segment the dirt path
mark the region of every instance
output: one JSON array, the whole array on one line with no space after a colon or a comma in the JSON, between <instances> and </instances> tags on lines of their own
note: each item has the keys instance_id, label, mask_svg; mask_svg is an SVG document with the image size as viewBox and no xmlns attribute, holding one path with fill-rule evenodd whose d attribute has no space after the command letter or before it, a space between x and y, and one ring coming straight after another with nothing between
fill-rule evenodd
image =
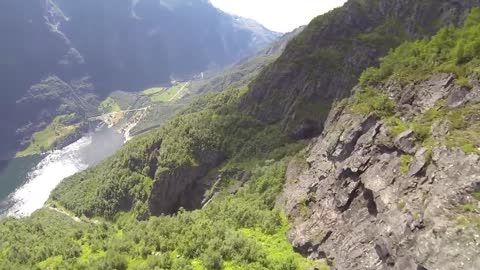
<instances>
[{"instance_id":1,"label":"dirt path","mask_svg":"<svg viewBox=\"0 0 480 270\"><path fill-rule=\"evenodd\" d=\"M85 223L98 224L99 222L95 220L86 218L82 219L81 219L70 213L69 213L62 209L55 208L49 205L48 205L44 208L50 209L48 210L54 211L58 213L62 214L68 217L74 221L80 223Z\"/></svg>"}]
</instances>

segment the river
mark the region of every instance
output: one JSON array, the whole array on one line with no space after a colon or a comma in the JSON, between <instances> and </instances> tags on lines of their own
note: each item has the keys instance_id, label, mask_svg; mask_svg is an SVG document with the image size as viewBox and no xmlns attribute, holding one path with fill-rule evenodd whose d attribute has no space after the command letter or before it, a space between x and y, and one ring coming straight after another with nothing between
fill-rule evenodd
<instances>
[{"instance_id":1,"label":"river","mask_svg":"<svg viewBox=\"0 0 480 270\"><path fill-rule=\"evenodd\" d=\"M114 154L124 143L124 136L109 128L103 127L87 134L79 140L72 144L58 150L52 151L46 154L14 159L0 164L0 216L7 216L22 217L31 215L33 212L43 207L53 189L64 179L97 164L108 157Z\"/></svg>"}]
</instances>

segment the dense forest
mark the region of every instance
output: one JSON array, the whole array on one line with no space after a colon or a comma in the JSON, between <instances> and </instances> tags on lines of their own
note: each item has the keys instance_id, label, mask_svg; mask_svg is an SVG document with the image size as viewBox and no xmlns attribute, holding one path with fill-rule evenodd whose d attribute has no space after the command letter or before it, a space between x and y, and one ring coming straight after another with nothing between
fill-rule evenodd
<instances>
[{"instance_id":1,"label":"dense forest","mask_svg":"<svg viewBox=\"0 0 480 270\"><path fill-rule=\"evenodd\" d=\"M60 269L66 268L95 269L187 269L297 269L321 263L310 261L295 253L288 243L285 235L288 225L287 218L274 208L276 197L281 192L287 162L295 156L301 160L302 156L297 154L305 145L287 138L274 126L263 126L249 117L235 113L234 107L246 89L242 88L204 96L159 130L138 137L113 157L97 167L65 180L52 194L49 205L81 217L81 221L75 222L50 209L42 210L27 220L2 220L2 254L5 263L17 262L19 269L33 267ZM154 180L162 179L163 175L187 166L214 166L205 162L208 155L220 155L223 163L214 171L223 175L215 199L203 209L191 212L183 210L179 204L180 212L170 217L150 217L148 198ZM250 180L245 184L238 177L239 170L249 175ZM38 243L36 249L28 249L28 242Z\"/></svg>"}]
</instances>

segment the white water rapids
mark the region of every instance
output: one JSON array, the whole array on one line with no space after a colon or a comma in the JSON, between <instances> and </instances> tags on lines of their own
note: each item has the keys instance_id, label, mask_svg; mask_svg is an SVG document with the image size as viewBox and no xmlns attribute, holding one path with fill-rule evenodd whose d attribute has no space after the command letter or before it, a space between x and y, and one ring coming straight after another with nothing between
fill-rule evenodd
<instances>
[{"instance_id":1,"label":"white water rapids","mask_svg":"<svg viewBox=\"0 0 480 270\"><path fill-rule=\"evenodd\" d=\"M14 216L18 217L29 216L35 211L41 208L47 200L52 190L64 179L88 168L88 164L83 162L79 150L90 144L92 140L91 135L83 138L76 142L62 149L51 152L27 175L27 182L10 195L8 200L14 203L12 207L7 212L7 216Z\"/></svg>"},{"instance_id":2,"label":"white water rapids","mask_svg":"<svg viewBox=\"0 0 480 270\"><path fill-rule=\"evenodd\" d=\"M29 171L25 179L19 179L18 187L1 203L6 206L3 212L5 216L22 217L29 216L38 209L42 208L53 190L62 180L86 169L98 163L111 155L123 145L124 139L122 135L115 132L113 130L104 128L86 135L79 140L59 150L49 152L34 168Z\"/></svg>"}]
</instances>

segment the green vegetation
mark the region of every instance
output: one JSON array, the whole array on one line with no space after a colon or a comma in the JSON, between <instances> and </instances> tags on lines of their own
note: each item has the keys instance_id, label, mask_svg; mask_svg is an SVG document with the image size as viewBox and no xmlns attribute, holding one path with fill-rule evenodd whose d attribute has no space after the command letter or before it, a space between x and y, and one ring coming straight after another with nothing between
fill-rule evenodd
<instances>
[{"instance_id":1,"label":"green vegetation","mask_svg":"<svg viewBox=\"0 0 480 270\"><path fill-rule=\"evenodd\" d=\"M400 200L397 205L397 208L400 210L404 210L406 206L406 202L404 200Z\"/></svg>"},{"instance_id":2,"label":"green vegetation","mask_svg":"<svg viewBox=\"0 0 480 270\"><path fill-rule=\"evenodd\" d=\"M17 153L17 157L23 157L31 155L38 154L50 150L55 147L56 143L61 140L67 137L76 132L80 125L81 124L70 124L75 118L75 114L57 116L44 130L37 132L33 134L29 144L28 148L22 151Z\"/></svg>"},{"instance_id":3,"label":"green vegetation","mask_svg":"<svg viewBox=\"0 0 480 270\"><path fill-rule=\"evenodd\" d=\"M480 104L463 107L451 111L447 114L447 118L450 124L452 131L447 136L447 145L451 147L460 147L464 152L469 153L473 153L480 154L480 124L478 120L476 120L480 115Z\"/></svg>"},{"instance_id":4,"label":"green vegetation","mask_svg":"<svg viewBox=\"0 0 480 270\"><path fill-rule=\"evenodd\" d=\"M411 164L413 160L413 156L409 155L402 155L401 158L401 169L402 173L406 174L408 172L410 164Z\"/></svg>"},{"instance_id":5,"label":"green vegetation","mask_svg":"<svg viewBox=\"0 0 480 270\"><path fill-rule=\"evenodd\" d=\"M404 29L402 22L398 18L390 17L386 19L385 23L377 27L373 31L366 33L362 33L358 35L358 39L363 42L374 46L377 48L381 48L386 51L391 48L393 48L402 43L403 41L408 40L408 36Z\"/></svg>"},{"instance_id":6,"label":"green vegetation","mask_svg":"<svg viewBox=\"0 0 480 270\"><path fill-rule=\"evenodd\" d=\"M449 132L444 139L448 147L457 147L468 153L480 153L480 125L477 120L479 116L480 105L468 105L457 108L449 108L445 101L441 101L433 108L410 119L401 119L395 115L395 105L392 100L379 90L389 80L399 82L404 85L424 79L436 72L446 72L453 73L456 77L455 83L466 88L471 88L469 78L479 78L480 74L478 67L480 63L480 8L473 8L463 28L447 27L441 30L433 38L412 42L406 42L382 59L379 67L367 69L360 77L360 84L363 90L355 94L350 101L352 111L363 114L373 113L383 120L390 128L392 135L396 136L408 129L413 130L418 143L430 149L439 142L432 138L432 129L435 124L444 123L448 125Z\"/></svg>"},{"instance_id":7,"label":"green vegetation","mask_svg":"<svg viewBox=\"0 0 480 270\"><path fill-rule=\"evenodd\" d=\"M392 116L384 119L385 122L390 129L391 132L394 137L395 135L395 137L408 130L410 126L399 118L394 116Z\"/></svg>"},{"instance_id":8,"label":"green vegetation","mask_svg":"<svg viewBox=\"0 0 480 270\"><path fill-rule=\"evenodd\" d=\"M98 111L102 113L106 113L122 111L119 105L113 98L109 97L101 103L98 108Z\"/></svg>"},{"instance_id":9,"label":"green vegetation","mask_svg":"<svg viewBox=\"0 0 480 270\"><path fill-rule=\"evenodd\" d=\"M446 27L439 31L439 33L430 39L426 39L413 42L407 42L391 52L388 56L382 59L379 68L368 68L362 75L360 79L361 84L365 86L380 84L392 76L397 80L405 84L421 80L435 72L443 72L454 73L457 77L457 83L469 87L468 76L479 76L478 67L480 60L478 56L480 53L480 9L474 8L471 12L465 23L463 28L457 29L452 26Z\"/></svg>"},{"instance_id":10,"label":"green vegetation","mask_svg":"<svg viewBox=\"0 0 480 270\"><path fill-rule=\"evenodd\" d=\"M144 95L148 95L148 96L157 94L165 90L165 88L161 87L155 87L153 88L152 88L145 90L142 92Z\"/></svg>"},{"instance_id":11,"label":"green vegetation","mask_svg":"<svg viewBox=\"0 0 480 270\"><path fill-rule=\"evenodd\" d=\"M476 200L474 195L474 200L460 205L460 210L462 211L462 215L457 216L457 225L467 228L473 228L480 231L480 209L478 206L478 200Z\"/></svg>"},{"instance_id":12,"label":"green vegetation","mask_svg":"<svg viewBox=\"0 0 480 270\"><path fill-rule=\"evenodd\" d=\"M393 136L397 136L408 129L412 129L418 142L428 149L430 149L438 143L437 139L432 138L432 129L434 125L444 122L448 125L449 133L445 136L446 145L450 147L459 147L466 153L480 153L480 124L477 120L480 115L480 105L469 105L464 107L454 108L449 108L444 101L440 101L435 107L420 114L407 121L394 116L395 108L394 102L381 92L370 88L362 92L355 94L350 101L350 107L354 112L366 115L371 113L379 117L388 125Z\"/></svg>"},{"instance_id":13,"label":"green vegetation","mask_svg":"<svg viewBox=\"0 0 480 270\"><path fill-rule=\"evenodd\" d=\"M8 219L0 221L0 268L30 269L36 267L43 269L140 269L247 269L304 269L315 264L322 269L329 269L326 265L307 260L293 251L286 238L287 227L286 218L273 208L274 199L283 184L287 158L271 163L259 163L252 171L253 176L251 181L235 195L223 192L206 208L191 212L180 211L176 216L151 217L148 221L138 221L129 213L120 214L114 222L102 222L98 224L83 222L76 222L64 215L47 209L35 213L32 217L22 220ZM35 248L31 248L31 243L35 243Z\"/></svg>"},{"instance_id":14,"label":"green vegetation","mask_svg":"<svg viewBox=\"0 0 480 270\"><path fill-rule=\"evenodd\" d=\"M167 89L161 88L155 88L147 90L149 94L152 102L170 102L174 100L179 98L181 94L187 90L188 90L188 84L190 83L186 82L188 83L176 83L171 87Z\"/></svg>"},{"instance_id":15,"label":"green vegetation","mask_svg":"<svg viewBox=\"0 0 480 270\"><path fill-rule=\"evenodd\" d=\"M462 204L462 208L464 212L469 212L473 213L477 212L477 209L476 205L475 205L471 203L468 203L463 205Z\"/></svg>"},{"instance_id":16,"label":"green vegetation","mask_svg":"<svg viewBox=\"0 0 480 270\"><path fill-rule=\"evenodd\" d=\"M255 163L256 159L277 158L285 154L291 148L284 146L291 141L285 137L276 126L263 126L246 116L235 113L235 106L246 89L237 89L214 95L208 95L195 102L186 110L177 117L168 122L160 129L138 137L119 151L117 155L95 168L86 171L64 181L52 192L52 198L79 216L102 216L112 219L119 211L133 209L144 209L147 198L153 181L158 181L163 175L181 171L186 167L211 169L220 164L211 164L205 157L224 157L235 164L247 160L251 163Z\"/></svg>"},{"instance_id":17,"label":"green vegetation","mask_svg":"<svg viewBox=\"0 0 480 270\"><path fill-rule=\"evenodd\" d=\"M480 192L474 192L472 195L474 198L475 199L478 201L480 201Z\"/></svg>"},{"instance_id":18,"label":"green vegetation","mask_svg":"<svg viewBox=\"0 0 480 270\"><path fill-rule=\"evenodd\" d=\"M377 116L383 118L390 117L394 115L395 111L395 105L389 97L382 93L372 88L365 88L364 90L354 96L351 102L351 107L352 111L362 114L367 114L372 113Z\"/></svg>"},{"instance_id":19,"label":"green vegetation","mask_svg":"<svg viewBox=\"0 0 480 270\"><path fill-rule=\"evenodd\" d=\"M274 206L276 198L283 187L287 161L304 146L285 137L277 126L265 126L247 116L239 114L234 110L247 89L241 88L218 94L209 94L199 99L160 129L138 137L124 147L118 154L96 167L65 180L52 194L49 204L81 217L82 222L77 222L65 215L45 208L24 220L7 219L0 221L0 269L14 265L16 269L155 269L304 269L316 265L321 269L329 269L325 263L309 261L293 251L286 237L288 226L286 219ZM195 169L200 167L227 173L241 170L251 175L251 179L233 194L228 191L229 184L221 185L213 201L205 208L190 212L181 210L174 216L151 217L148 200L154 181L162 181L164 174L179 172L185 168ZM224 156L223 163L209 163L205 157ZM35 249L29 248L34 241ZM94 223L90 217L100 221Z\"/></svg>"}]
</instances>

